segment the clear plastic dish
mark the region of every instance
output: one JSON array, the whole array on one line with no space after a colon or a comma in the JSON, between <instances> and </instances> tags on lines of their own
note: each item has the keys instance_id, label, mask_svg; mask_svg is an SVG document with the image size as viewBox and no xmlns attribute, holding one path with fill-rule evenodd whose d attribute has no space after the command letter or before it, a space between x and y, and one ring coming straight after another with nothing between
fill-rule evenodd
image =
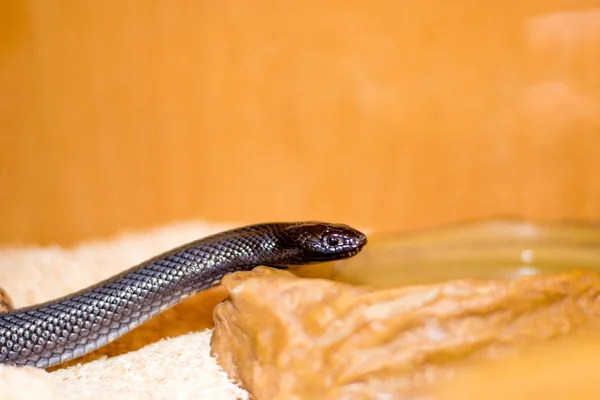
<instances>
[{"instance_id":1,"label":"clear plastic dish","mask_svg":"<svg viewBox=\"0 0 600 400\"><path fill-rule=\"evenodd\" d=\"M456 226L401 235L372 235L367 246L358 256L333 265L329 273L329 278L348 283L370 285L384 288L406 285L431 283L460 278L498 279L509 279L524 275L559 272L582 268L600 270L600 224L582 223L538 224L501 219L476 222Z\"/></svg>"}]
</instances>

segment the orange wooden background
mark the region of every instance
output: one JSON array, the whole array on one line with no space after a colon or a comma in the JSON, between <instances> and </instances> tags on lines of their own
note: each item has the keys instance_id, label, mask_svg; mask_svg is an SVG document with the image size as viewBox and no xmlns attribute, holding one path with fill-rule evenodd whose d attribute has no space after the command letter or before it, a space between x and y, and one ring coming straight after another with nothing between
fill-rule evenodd
<instances>
[{"instance_id":1,"label":"orange wooden background","mask_svg":"<svg viewBox=\"0 0 600 400\"><path fill-rule=\"evenodd\" d=\"M250 223L267 220L321 219L344 222L385 231L402 231L482 217L508 214L536 220L600 219L600 1L481 2L477 1L306 1L302 2L210 0L186 1L5 1L0 3L0 242L67 243L189 219Z\"/></svg>"}]
</instances>

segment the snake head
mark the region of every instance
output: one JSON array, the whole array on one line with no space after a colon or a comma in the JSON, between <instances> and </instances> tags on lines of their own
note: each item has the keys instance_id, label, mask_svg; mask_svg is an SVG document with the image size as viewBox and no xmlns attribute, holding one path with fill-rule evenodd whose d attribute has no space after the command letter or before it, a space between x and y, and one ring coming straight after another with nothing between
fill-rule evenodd
<instances>
[{"instance_id":1,"label":"snake head","mask_svg":"<svg viewBox=\"0 0 600 400\"><path fill-rule=\"evenodd\" d=\"M353 256L360 252L367 241L366 235L355 229L343 224L334 224L315 222L307 222L291 226L286 229L286 247L296 249L294 252L300 264L309 264L348 258Z\"/></svg>"}]
</instances>

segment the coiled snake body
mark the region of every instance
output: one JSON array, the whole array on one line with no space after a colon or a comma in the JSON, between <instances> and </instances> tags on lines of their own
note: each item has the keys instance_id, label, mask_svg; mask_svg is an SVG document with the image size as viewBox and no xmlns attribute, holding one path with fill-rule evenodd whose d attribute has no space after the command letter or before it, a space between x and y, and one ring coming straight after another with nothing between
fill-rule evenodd
<instances>
[{"instance_id":1,"label":"coiled snake body","mask_svg":"<svg viewBox=\"0 0 600 400\"><path fill-rule=\"evenodd\" d=\"M0 364L21 366L26 365L45 368L82 356L118 338L147 320L186 297L216 285L224 275L238 271L250 270L259 264L281 268L348 258L358 253L367 241L364 234L345 225L314 222L297 223L272 223L253 225L219 233L184 245L157 256L106 280L75 293L38 305L0 313Z\"/></svg>"}]
</instances>

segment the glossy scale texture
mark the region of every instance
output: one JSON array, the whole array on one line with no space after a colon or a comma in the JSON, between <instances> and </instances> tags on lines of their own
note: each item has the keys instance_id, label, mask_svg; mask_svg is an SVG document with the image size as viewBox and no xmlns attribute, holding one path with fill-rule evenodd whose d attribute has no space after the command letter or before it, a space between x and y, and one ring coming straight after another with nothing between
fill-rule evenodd
<instances>
[{"instance_id":1,"label":"glossy scale texture","mask_svg":"<svg viewBox=\"0 0 600 400\"><path fill-rule=\"evenodd\" d=\"M224 275L237 271L250 270L258 265L280 267L308 264L350 257L358 253L367 241L365 235L345 225L314 222L272 223L248 226L216 234L168 251L124 272L83 290L49 302L0 314L0 363L11 365L27 365L45 368L79 357L118 338L152 317L186 297L218 284Z\"/></svg>"}]
</instances>

